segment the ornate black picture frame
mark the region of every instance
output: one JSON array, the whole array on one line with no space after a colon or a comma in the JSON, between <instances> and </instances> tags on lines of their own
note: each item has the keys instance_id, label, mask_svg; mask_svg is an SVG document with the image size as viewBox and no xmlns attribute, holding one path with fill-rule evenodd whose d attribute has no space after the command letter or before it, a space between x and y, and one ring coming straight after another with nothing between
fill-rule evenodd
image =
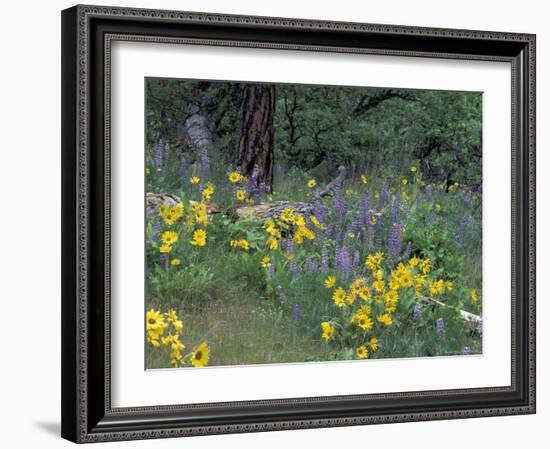
<instances>
[{"instance_id":1,"label":"ornate black picture frame","mask_svg":"<svg viewBox=\"0 0 550 449\"><path fill-rule=\"evenodd\" d=\"M74 443L277 430L535 413L535 35L525 34L272 18L78 5L62 12L62 436ZM256 48L389 55L510 62L512 69L512 174L512 323L511 386L475 389L321 397L206 404L117 408L111 407L110 296L110 67L111 42L122 40L164 43L187 43Z\"/></svg>"}]
</instances>

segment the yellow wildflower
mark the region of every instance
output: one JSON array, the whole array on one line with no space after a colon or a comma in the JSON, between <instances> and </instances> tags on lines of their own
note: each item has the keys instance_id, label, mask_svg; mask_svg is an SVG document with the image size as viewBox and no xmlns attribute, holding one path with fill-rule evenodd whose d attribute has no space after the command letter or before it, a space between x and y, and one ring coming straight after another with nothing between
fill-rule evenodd
<instances>
[{"instance_id":1,"label":"yellow wildflower","mask_svg":"<svg viewBox=\"0 0 550 449\"><path fill-rule=\"evenodd\" d=\"M267 268L271 266L271 260L269 256L265 256L261 259L260 264L262 268Z\"/></svg>"},{"instance_id":2,"label":"yellow wildflower","mask_svg":"<svg viewBox=\"0 0 550 449\"><path fill-rule=\"evenodd\" d=\"M345 290L341 287L339 287L333 292L332 299L338 307L344 307L345 305L346 294Z\"/></svg>"},{"instance_id":3,"label":"yellow wildflower","mask_svg":"<svg viewBox=\"0 0 550 449\"><path fill-rule=\"evenodd\" d=\"M146 314L146 331L156 331L164 329L166 326L163 315L158 311L153 310L155 309L150 309Z\"/></svg>"},{"instance_id":4,"label":"yellow wildflower","mask_svg":"<svg viewBox=\"0 0 550 449\"><path fill-rule=\"evenodd\" d=\"M370 340L369 345L372 351L376 351L377 350L379 346L378 344L378 340L376 337L372 337Z\"/></svg>"},{"instance_id":5,"label":"yellow wildflower","mask_svg":"<svg viewBox=\"0 0 550 449\"><path fill-rule=\"evenodd\" d=\"M316 186L316 181L314 179L310 179L307 183L307 186L310 188L312 188Z\"/></svg>"},{"instance_id":6,"label":"yellow wildflower","mask_svg":"<svg viewBox=\"0 0 550 449\"><path fill-rule=\"evenodd\" d=\"M279 243L278 239L272 236L269 236L267 240L267 244L269 248L270 249L274 251L278 249L279 245Z\"/></svg>"},{"instance_id":7,"label":"yellow wildflower","mask_svg":"<svg viewBox=\"0 0 550 449\"><path fill-rule=\"evenodd\" d=\"M207 365L209 360L210 354L210 349L206 343L202 342L195 351L192 352L191 357L191 363L196 367L203 367Z\"/></svg>"},{"instance_id":8,"label":"yellow wildflower","mask_svg":"<svg viewBox=\"0 0 550 449\"><path fill-rule=\"evenodd\" d=\"M172 231L164 231L162 235L162 240L165 244L170 245L171 245L178 241L178 235L176 232Z\"/></svg>"},{"instance_id":9,"label":"yellow wildflower","mask_svg":"<svg viewBox=\"0 0 550 449\"><path fill-rule=\"evenodd\" d=\"M202 229L196 229L198 230L194 231L192 239L190 243L194 246L205 246L206 244L207 237L206 232Z\"/></svg>"},{"instance_id":10,"label":"yellow wildflower","mask_svg":"<svg viewBox=\"0 0 550 449\"><path fill-rule=\"evenodd\" d=\"M367 179L366 175L362 174L364 175L361 175L361 181L363 185L366 185L367 183Z\"/></svg>"},{"instance_id":11,"label":"yellow wildflower","mask_svg":"<svg viewBox=\"0 0 550 449\"><path fill-rule=\"evenodd\" d=\"M421 266L421 270L423 274L428 274L430 271L432 267L431 263L429 259L425 259L422 263Z\"/></svg>"},{"instance_id":12,"label":"yellow wildflower","mask_svg":"<svg viewBox=\"0 0 550 449\"><path fill-rule=\"evenodd\" d=\"M212 200L211 199L211 198L215 190L215 186L211 184L209 184L203 189L202 194L202 198L206 201Z\"/></svg>"},{"instance_id":13,"label":"yellow wildflower","mask_svg":"<svg viewBox=\"0 0 550 449\"><path fill-rule=\"evenodd\" d=\"M416 173L417 169L417 167L415 166L411 166L410 170L412 173Z\"/></svg>"},{"instance_id":14,"label":"yellow wildflower","mask_svg":"<svg viewBox=\"0 0 550 449\"><path fill-rule=\"evenodd\" d=\"M290 208L285 208L282 213L280 219L289 224L294 224L295 220L295 216L294 211Z\"/></svg>"},{"instance_id":15,"label":"yellow wildflower","mask_svg":"<svg viewBox=\"0 0 550 449\"><path fill-rule=\"evenodd\" d=\"M172 246L167 244L164 244L159 247L160 253L166 254L170 252L172 250Z\"/></svg>"},{"instance_id":16,"label":"yellow wildflower","mask_svg":"<svg viewBox=\"0 0 550 449\"><path fill-rule=\"evenodd\" d=\"M241 174L235 171L232 171L228 176L229 181L233 184L238 183L242 178Z\"/></svg>"},{"instance_id":17,"label":"yellow wildflower","mask_svg":"<svg viewBox=\"0 0 550 449\"><path fill-rule=\"evenodd\" d=\"M365 300L366 301L370 298L371 294L371 292L368 286L364 286L360 288L359 289L357 293L361 299Z\"/></svg>"},{"instance_id":18,"label":"yellow wildflower","mask_svg":"<svg viewBox=\"0 0 550 449\"><path fill-rule=\"evenodd\" d=\"M323 330L322 337L323 339L328 342L333 336L335 331L335 328L328 322L322 322L321 324L322 332Z\"/></svg>"},{"instance_id":19,"label":"yellow wildflower","mask_svg":"<svg viewBox=\"0 0 550 449\"><path fill-rule=\"evenodd\" d=\"M478 299L478 295L476 290L474 289L472 289L470 293L470 297L472 301L476 302Z\"/></svg>"},{"instance_id":20,"label":"yellow wildflower","mask_svg":"<svg viewBox=\"0 0 550 449\"><path fill-rule=\"evenodd\" d=\"M385 325L386 326L390 326L392 323L392 319L390 314L389 313L385 313L377 316L377 321Z\"/></svg>"},{"instance_id":21,"label":"yellow wildflower","mask_svg":"<svg viewBox=\"0 0 550 449\"><path fill-rule=\"evenodd\" d=\"M200 177L196 176L194 176L190 178L190 183L194 185L198 184L199 182L200 184Z\"/></svg>"},{"instance_id":22,"label":"yellow wildflower","mask_svg":"<svg viewBox=\"0 0 550 449\"><path fill-rule=\"evenodd\" d=\"M436 203L434 207L434 208L436 212L440 212L442 208L440 204L438 203Z\"/></svg>"},{"instance_id":23,"label":"yellow wildflower","mask_svg":"<svg viewBox=\"0 0 550 449\"><path fill-rule=\"evenodd\" d=\"M429 289L430 295L435 296L439 295L443 293L445 289L445 285L443 280L439 279L441 280L434 281L430 281L429 284Z\"/></svg>"},{"instance_id":24,"label":"yellow wildflower","mask_svg":"<svg viewBox=\"0 0 550 449\"><path fill-rule=\"evenodd\" d=\"M241 239L237 240L231 240L230 242L230 246L233 248L240 248L244 250L244 251L248 251L250 247L249 242L245 239Z\"/></svg>"},{"instance_id":25,"label":"yellow wildflower","mask_svg":"<svg viewBox=\"0 0 550 449\"><path fill-rule=\"evenodd\" d=\"M408 180L407 178L403 178L401 182L403 186L404 186L408 184Z\"/></svg>"},{"instance_id":26,"label":"yellow wildflower","mask_svg":"<svg viewBox=\"0 0 550 449\"><path fill-rule=\"evenodd\" d=\"M183 322L180 320L174 320L172 324L177 334L181 334L183 330Z\"/></svg>"},{"instance_id":27,"label":"yellow wildflower","mask_svg":"<svg viewBox=\"0 0 550 449\"><path fill-rule=\"evenodd\" d=\"M365 347L367 346L361 345L363 346L359 346L356 350L357 357L360 359L364 359L368 357L368 349Z\"/></svg>"},{"instance_id":28,"label":"yellow wildflower","mask_svg":"<svg viewBox=\"0 0 550 449\"><path fill-rule=\"evenodd\" d=\"M244 201L246 197L246 192L242 189L238 189L235 194L236 198L240 201Z\"/></svg>"},{"instance_id":29,"label":"yellow wildflower","mask_svg":"<svg viewBox=\"0 0 550 449\"><path fill-rule=\"evenodd\" d=\"M364 330L369 330L373 327L373 322L371 318L367 315L363 313L358 313L354 318L356 319L352 319L352 321Z\"/></svg>"},{"instance_id":30,"label":"yellow wildflower","mask_svg":"<svg viewBox=\"0 0 550 449\"><path fill-rule=\"evenodd\" d=\"M170 263L173 266L177 266L181 265L181 259L177 258L175 258L171 260Z\"/></svg>"},{"instance_id":31,"label":"yellow wildflower","mask_svg":"<svg viewBox=\"0 0 550 449\"><path fill-rule=\"evenodd\" d=\"M385 281L383 280L376 280L373 284L373 288L378 292L382 292L384 289L385 285Z\"/></svg>"},{"instance_id":32,"label":"yellow wildflower","mask_svg":"<svg viewBox=\"0 0 550 449\"><path fill-rule=\"evenodd\" d=\"M315 215L311 215L310 218L311 221L314 226L321 230L325 230L326 228L326 226L319 222L319 221Z\"/></svg>"},{"instance_id":33,"label":"yellow wildflower","mask_svg":"<svg viewBox=\"0 0 550 449\"><path fill-rule=\"evenodd\" d=\"M334 287L336 283L336 279L335 276L329 275L324 282L324 284L325 288L329 289Z\"/></svg>"}]
</instances>

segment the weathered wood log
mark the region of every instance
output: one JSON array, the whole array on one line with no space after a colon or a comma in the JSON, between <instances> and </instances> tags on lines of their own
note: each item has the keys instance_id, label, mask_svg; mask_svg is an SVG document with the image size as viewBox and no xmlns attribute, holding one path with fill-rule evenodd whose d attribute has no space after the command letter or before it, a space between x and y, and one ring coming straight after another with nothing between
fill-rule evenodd
<instances>
[{"instance_id":1,"label":"weathered wood log","mask_svg":"<svg viewBox=\"0 0 550 449\"><path fill-rule=\"evenodd\" d=\"M339 173L336 178L327 184L326 186L317 188L314 192L312 196L311 202L314 202L324 196L330 193L334 190L342 186L345 178L346 172L346 167L341 165L338 169Z\"/></svg>"},{"instance_id":2,"label":"weathered wood log","mask_svg":"<svg viewBox=\"0 0 550 449\"><path fill-rule=\"evenodd\" d=\"M146 208L147 218L159 214L160 206L164 204L169 207L172 207L181 202L181 198L176 195L167 193L154 193L148 192L146 195ZM206 204L206 210L208 215L216 214L221 212L221 206L217 204L213 203ZM194 201L190 201L191 206L198 203Z\"/></svg>"},{"instance_id":3,"label":"weathered wood log","mask_svg":"<svg viewBox=\"0 0 550 449\"><path fill-rule=\"evenodd\" d=\"M474 314L463 310L458 310L460 315L465 321L476 324L483 319L479 316ZM430 297L420 296L419 299L420 302L426 304L434 305L442 307L448 307L448 305L442 302Z\"/></svg>"},{"instance_id":4,"label":"weathered wood log","mask_svg":"<svg viewBox=\"0 0 550 449\"><path fill-rule=\"evenodd\" d=\"M239 217L250 216L254 216L262 218L269 218L280 215L284 209L290 208L295 212L301 213L305 215L309 215L313 213L313 204L325 196L342 186L346 173L346 169L343 165L338 168L339 173L338 176L330 182L324 186L316 189L308 203L302 202L276 201L259 203L258 205L244 206L237 208L236 212Z\"/></svg>"},{"instance_id":5,"label":"weathered wood log","mask_svg":"<svg viewBox=\"0 0 550 449\"><path fill-rule=\"evenodd\" d=\"M271 202L264 202L257 205L245 206L238 207L236 210L236 214L240 217L253 216L261 218L269 218L277 216L280 216L284 209L290 208L295 212L301 213L305 215L308 215L312 213L312 204L301 202L279 201L273 201Z\"/></svg>"},{"instance_id":6,"label":"weathered wood log","mask_svg":"<svg viewBox=\"0 0 550 449\"><path fill-rule=\"evenodd\" d=\"M153 193L147 192L146 197L146 209L147 217L159 214L159 210L161 205L166 205L170 207L174 206L182 200L176 195L168 193Z\"/></svg>"}]
</instances>

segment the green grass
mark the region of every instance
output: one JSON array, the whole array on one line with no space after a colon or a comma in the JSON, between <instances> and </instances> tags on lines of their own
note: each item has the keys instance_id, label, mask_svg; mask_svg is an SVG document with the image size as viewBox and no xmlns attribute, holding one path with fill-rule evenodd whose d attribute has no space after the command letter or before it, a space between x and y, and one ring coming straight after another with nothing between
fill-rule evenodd
<instances>
[{"instance_id":1,"label":"green grass","mask_svg":"<svg viewBox=\"0 0 550 449\"><path fill-rule=\"evenodd\" d=\"M202 341L207 341L212 350L210 365L242 365L264 363L276 363L299 362L316 359L329 359L334 358L329 347L320 338L312 339L298 330L293 321L293 317L286 314L284 310L265 299L254 295L249 292L244 293L234 290L218 291L220 296L212 299L205 307L191 311L184 307L177 311L184 324L182 339L188 347L197 345ZM159 368L166 367L166 354L161 350L149 349L148 368Z\"/></svg>"}]
</instances>

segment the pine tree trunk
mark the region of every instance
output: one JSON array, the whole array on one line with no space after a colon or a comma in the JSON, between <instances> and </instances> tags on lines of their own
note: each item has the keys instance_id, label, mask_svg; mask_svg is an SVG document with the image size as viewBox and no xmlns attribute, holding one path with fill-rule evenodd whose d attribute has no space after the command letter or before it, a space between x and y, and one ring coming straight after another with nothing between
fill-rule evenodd
<instances>
[{"instance_id":1,"label":"pine tree trunk","mask_svg":"<svg viewBox=\"0 0 550 449\"><path fill-rule=\"evenodd\" d=\"M258 172L258 183L264 182L269 192L272 190L274 154L273 147L275 99L275 87L270 84L249 84L244 87L241 110L241 131L238 146L236 163L243 175L250 176L256 165Z\"/></svg>"}]
</instances>

